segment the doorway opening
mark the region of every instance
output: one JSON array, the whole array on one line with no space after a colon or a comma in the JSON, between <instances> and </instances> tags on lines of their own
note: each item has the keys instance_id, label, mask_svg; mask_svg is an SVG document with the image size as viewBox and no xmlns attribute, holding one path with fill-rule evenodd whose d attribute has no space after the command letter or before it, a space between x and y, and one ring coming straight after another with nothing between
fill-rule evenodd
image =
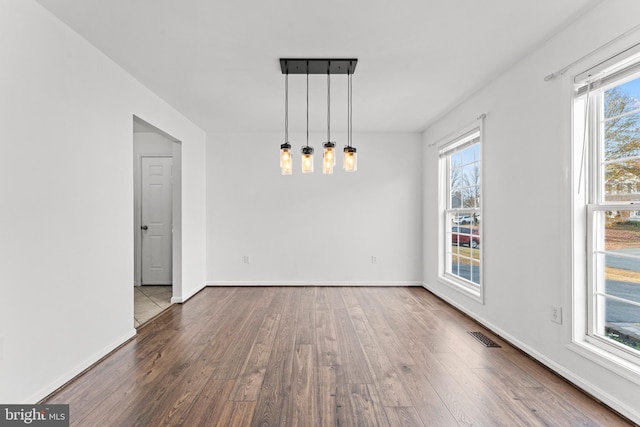
<instances>
[{"instance_id":1,"label":"doorway opening","mask_svg":"<svg viewBox=\"0 0 640 427\"><path fill-rule=\"evenodd\" d=\"M172 302L179 301L181 293L180 271L181 255L181 214L180 198L181 178L181 142L140 118L133 116L134 203L134 326L137 328L170 306Z\"/></svg>"}]
</instances>

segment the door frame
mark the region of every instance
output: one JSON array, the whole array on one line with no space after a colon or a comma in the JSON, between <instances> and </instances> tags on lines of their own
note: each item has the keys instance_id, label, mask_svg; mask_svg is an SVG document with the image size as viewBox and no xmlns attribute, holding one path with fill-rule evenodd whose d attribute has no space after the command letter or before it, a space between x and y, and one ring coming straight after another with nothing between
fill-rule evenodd
<instances>
[{"instance_id":1,"label":"door frame","mask_svg":"<svg viewBox=\"0 0 640 427\"><path fill-rule=\"evenodd\" d=\"M172 190L172 296L171 303L182 303L182 175L182 142L156 127L134 115L133 120L134 124L133 141L135 141L135 132L152 132L171 142L170 154L166 151L150 149L145 149L138 152L135 142L132 142L132 160L134 164L133 195L133 247L134 267L133 286L141 286L141 198L141 156L152 157L173 157Z\"/></svg>"}]
</instances>

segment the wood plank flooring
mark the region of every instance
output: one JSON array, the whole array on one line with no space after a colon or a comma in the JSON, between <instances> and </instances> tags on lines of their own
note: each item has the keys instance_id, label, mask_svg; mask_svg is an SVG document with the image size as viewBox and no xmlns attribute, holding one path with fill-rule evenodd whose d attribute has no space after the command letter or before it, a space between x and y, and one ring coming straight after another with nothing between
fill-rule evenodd
<instances>
[{"instance_id":1,"label":"wood plank flooring","mask_svg":"<svg viewBox=\"0 0 640 427\"><path fill-rule=\"evenodd\" d=\"M622 426L631 424L570 385L422 288L273 287L269 288L207 288L183 305L176 305L138 330L137 337L48 399L46 403L70 403L71 426L460 426ZM466 332L480 330L503 347L487 349Z\"/></svg>"}]
</instances>

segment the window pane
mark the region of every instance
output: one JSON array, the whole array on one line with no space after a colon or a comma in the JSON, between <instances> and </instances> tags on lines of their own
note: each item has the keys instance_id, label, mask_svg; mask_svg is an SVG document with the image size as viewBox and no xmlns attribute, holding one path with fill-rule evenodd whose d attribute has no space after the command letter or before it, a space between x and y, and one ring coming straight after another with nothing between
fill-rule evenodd
<instances>
[{"instance_id":1,"label":"window pane","mask_svg":"<svg viewBox=\"0 0 640 427\"><path fill-rule=\"evenodd\" d=\"M462 198L463 200L462 192L459 190L455 190L451 192L451 194L450 207L454 209L463 207L462 206Z\"/></svg>"},{"instance_id":2,"label":"window pane","mask_svg":"<svg viewBox=\"0 0 640 427\"><path fill-rule=\"evenodd\" d=\"M599 296L596 303L598 312L604 312L604 322L599 324L596 333L613 341L633 349L640 351L640 327L636 326L640 323L640 307L601 296Z\"/></svg>"},{"instance_id":3,"label":"window pane","mask_svg":"<svg viewBox=\"0 0 640 427\"><path fill-rule=\"evenodd\" d=\"M461 257L452 257L451 273L463 279L476 284L480 284L480 261L472 261L468 259Z\"/></svg>"},{"instance_id":4,"label":"window pane","mask_svg":"<svg viewBox=\"0 0 640 427\"><path fill-rule=\"evenodd\" d=\"M463 193L462 188L464 185L463 174L463 170L461 166L461 161L459 157L459 153L455 153L450 160L450 188L449 195L450 193L449 207L454 209L462 207Z\"/></svg>"},{"instance_id":5,"label":"window pane","mask_svg":"<svg viewBox=\"0 0 640 427\"><path fill-rule=\"evenodd\" d=\"M474 186L479 184L479 163L471 163L463 167L463 184L465 187Z\"/></svg>"},{"instance_id":6,"label":"window pane","mask_svg":"<svg viewBox=\"0 0 640 427\"><path fill-rule=\"evenodd\" d=\"M471 225L471 226L479 224L480 216L476 213L452 213L451 216L452 226L467 225ZM471 234L471 230L467 226L462 233ZM478 227L470 227L476 229L476 235L478 231ZM456 230L457 232L461 230Z\"/></svg>"},{"instance_id":7,"label":"window pane","mask_svg":"<svg viewBox=\"0 0 640 427\"><path fill-rule=\"evenodd\" d=\"M474 145L469 147L465 149L459 153L462 165L466 165L467 164L472 163L478 159L476 156L476 149L477 145L475 143Z\"/></svg>"},{"instance_id":8,"label":"window pane","mask_svg":"<svg viewBox=\"0 0 640 427\"><path fill-rule=\"evenodd\" d=\"M639 112L618 117L605 121L604 160L621 159L640 155L640 112ZM636 108L640 108L639 104Z\"/></svg>"},{"instance_id":9,"label":"window pane","mask_svg":"<svg viewBox=\"0 0 640 427\"><path fill-rule=\"evenodd\" d=\"M640 160L629 160L613 163L605 164L605 201L640 201Z\"/></svg>"},{"instance_id":10,"label":"window pane","mask_svg":"<svg viewBox=\"0 0 640 427\"><path fill-rule=\"evenodd\" d=\"M473 163L463 167L462 179L463 183L462 194L462 199L463 207L471 208L475 208L479 207L479 191L480 185L479 163Z\"/></svg>"},{"instance_id":11,"label":"window pane","mask_svg":"<svg viewBox=\"0 0 640 427\"><path fill-rule=\"evenodd\" d=\"M640 349L640 307L631 303L640 303L640 241L638 237L640 233L640 226L632 223L606 221L604 235L604 244L608 254L597 254L598 260L597 264L601 269L596 280L596 290L603 292L608 296L599 295L596 300L597 326L596 331L599 335L631 348ZM630 211L616 212L627 216ZM619 298L624 300L609 298L607 296Z\"/></svg>"},{"instance_id":12,"label":"window pane","mask_svg":"<svg viewBox=\"0 0 640 427\"><path fill-rule=\"evenodd\" d=\"M480 282L480 262L478 261L472 261L471 270L471 281L477 284L481 283Z\"/></svg>"},{"instance_id":13,"label":"window pane","mask_svg":"<svg viewBox=\"0 0 640 427\"><path fill-rule=\"evenodd\" d=\"M451 264L447 266L447 271L450 273L468 281L478 284L480 283L480 264L481 256L479 226L457 224L451 227L451 232L446 234L451 237L452 249ZM453 221L473 221L473 215L457 214L452 214Z\"/></svg>"},{"instance_id":14,"label":"window pane","mask_svg":"<svg viewBox=\"0 0 640 427\"><path fill-rule=\"evenodd\" d=\"M462 240L459 232L459 228L458 227L454 227L453 226L451 235L452 241L452 245L459 246Z\"/></svg>"},{"instance_id":15,"label":"window pane","mask_svg":"<svg viewBox=\"0 0 640 427\"><path fill-rule=\"evenodd\" d=\"M480 270L479 261L472 261L466 257L453 255L452 258L452 264L450 270L451 273L464 279L475 283L479 284Z\"/></svg>"},{"instance_id":16,"label":"window pane","mask_svg":"<svg viewBox=\"0 0 640 427\"><path fill-rule=\"evenodd\" d=\"M615 117L638 108L640 107L640 78L638 78L608 90L604 94L604 114L605 118Z\"/></svg>"},{"instance_id":17,"label":"window pane","mask_svg":"<svg viewBox=\"0 0 640 427\"><path fill-rule=\"evenodd\" d=\"M609 251L626 250L631 250L640 254L640 211L625 210L623 211L605 211L606 218L604 234L605 250Z\"/></svg>"},{"instance_id":18,"label":"window pane","mask_svg":"<svg viewBox=\"0 0 640 427\"><path fill-rule=\"evenodd\" d=\"M597 290L614 296L632 301L640 302L640 221L627 221L633 213L635 217L636 211L610 211L604 212L606 220L604 222L604 249L606 254L598 254L597 263L598 269L604 272L604 278L601 271L597 283Z\"/></svg>"},{"instance_id":19,"label":"window pane","mask_svg":"<svg viewBox=\"0 0 640 427\"><path fill-rule=\"evenodd\" d=\"M457 255L453 255L451 258L451 264L448 269L448 271L452 274L460 276L460 259Z\"/></svg>"},{"instance_id":20,"label":"window pane","mask_svg":"<svg viewBox=\"0 0 640 427\"><path fill-rule=\"evenodd\" d=\"M462 158L460 157L460 153L456 153L451 156L451 170L458 169L459 169L463 166L462 163ZM452 180L451 184L453 187L454 183Z\"/></svg>"},{"instance_id":21,"label":"window pane","mask_svg":"<svg viewBox=\"0 0 640 427\"><path fill-rule=\"evenodd\" d=\"M479 228L471 226L464 227L458 226L454 226L452 229L452 243L467 246L474 248L478 247L480 244L480 239ZM473 220L471 216L463 215L459 215L456 220L468 222Z\"/></svg>"},{"instance_id":22,"label":"window pane","mask_svg":"<svg viewBox=\"0 0 640 427\"><path fill-rule=\"evenodd\" d=\"M472 186L468 187L464 187L461 192L462 196L462 203L464 208L468 208L473 209L479 208L479 186Z\"/></svg>"},{"instance_id":23,"label":"window pane","mask_svg":"<svg viewBox=\"0 0 640 427\"><path fill-rule=\"evenodd\" d=\"M600 254L599 257L605 257L604 292L608 295L626 299L630 301L640 302L640 258L633 258L608 254L606 255ZM638 313L640 316L640 307L638 307Z\"/></svg>"}]
</instances>

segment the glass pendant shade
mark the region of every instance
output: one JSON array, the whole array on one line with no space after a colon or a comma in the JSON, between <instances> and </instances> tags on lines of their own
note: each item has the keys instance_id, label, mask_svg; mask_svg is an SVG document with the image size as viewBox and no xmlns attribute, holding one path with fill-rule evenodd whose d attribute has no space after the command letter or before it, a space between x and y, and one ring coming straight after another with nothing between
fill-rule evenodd
<instances>
[{"instance_id":1,"label":"glass pendant shade","mask_svg":"<svg viewBox=\"0 0 640 427\"><path fill-rule=\"evenodd\" d=\"M331 142L328 142L323 145L324 149L323 156L323 174L332 174L334 166L336 162L335 155L335 144Z\"/></svg>"},{"instance_id":2,"label":"glass pendant shade","mask_svg":"<svg viewBox=\"0 0 640 427\"><path fill-rule=\"evenodd\" d=\"M314 169L313 164L313 155L314 151L313 147L305 146L301 149L302 156L301 165L302 174L312 173Z\"/></svg>"},{"instance_id":3,"label":"glass pendant shade","mask_svg":"<svg viewBox=\"0 0 640 427\"><path fill-rule=\"evenodd\" d=\"M281 171L282 175L292 175L292 159L291 146L288 142L281 145L280 148L280 163Z\"/></svg>"},{"instance_id":4,"label":"glass pendant shade","mask_svg":"<svg viewBox=\"0 0 640 427\"><path fill-rule=\"evenodd\" d=\"M355 147L350 147L348 146L344 148L344 154L343 167L346 172L353 172L357 171L357 151Z\"/></svg>"}]
</instances>

